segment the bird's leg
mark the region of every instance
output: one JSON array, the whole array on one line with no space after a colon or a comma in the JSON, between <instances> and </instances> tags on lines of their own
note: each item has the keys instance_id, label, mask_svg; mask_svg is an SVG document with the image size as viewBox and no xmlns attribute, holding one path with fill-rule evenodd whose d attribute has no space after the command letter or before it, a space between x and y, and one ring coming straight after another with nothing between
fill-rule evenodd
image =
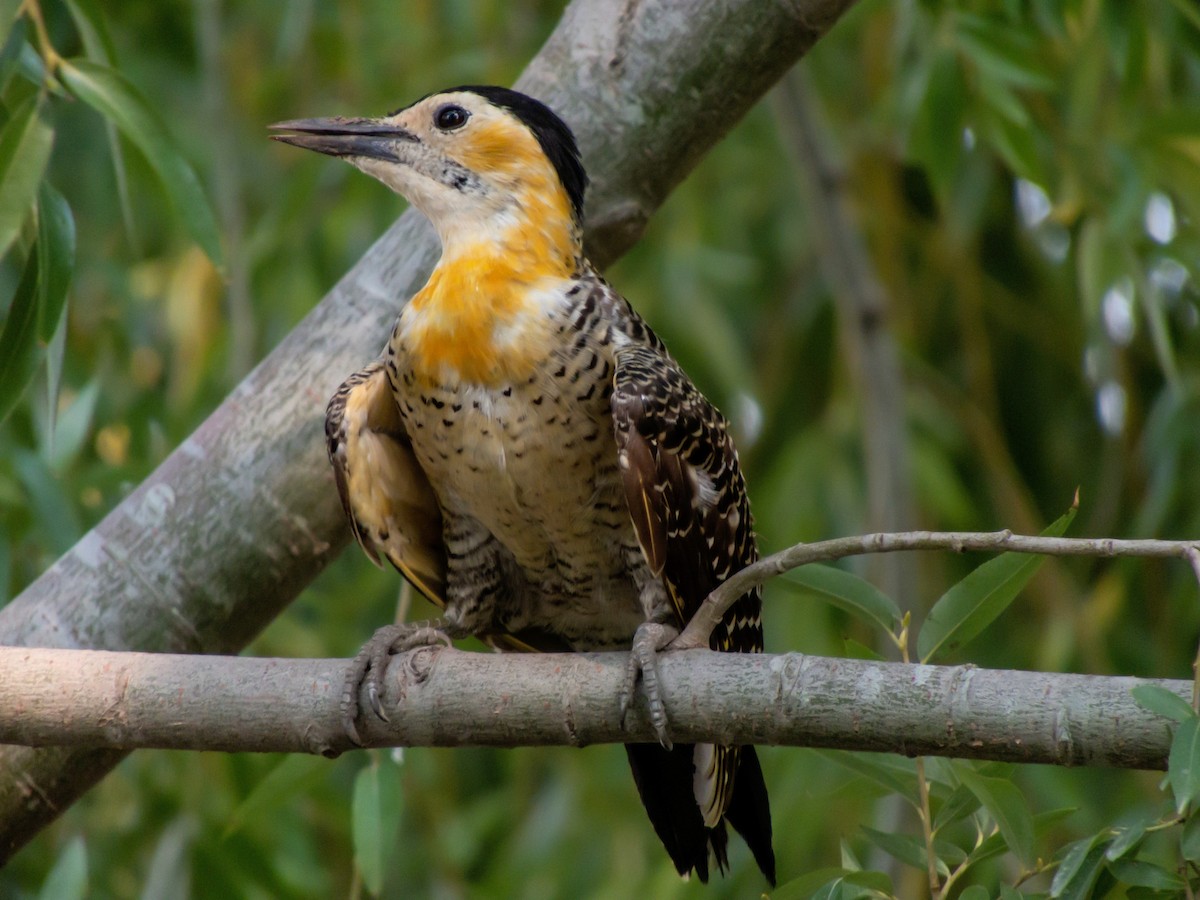
<instances>
[{"instance_id":1,"label":"bird's leg","mask_svg":"<svg viewBox=\"0 0 1200 900\"><path fill-rule=\"evenodd\" d=\"M680 633L679 627L667 620L673 618L673 610L665 589L656 579L642 587L642 605L650 612L651 618L639 625L635 632L627 665L625 682L619 698L622 723L626 720L640 675L652 725L661 745L668 750L673 747L668 730L668 719L660 688L657 654L671 643Z\"/></svg>"},{"instance_id":2,"label":"bird's leg","mask_svg":"<svg viewBox=\"0 0 1200 900\"><path fill-rule=\"evenodd\" d=\"M446 618L431 621L390 625L379 628L360 650L352 662L346 674L340 706L343 728L348 737L358 746L362 743L355 723L361 711L359 701L360 691L365 683L371 709L380 720L389 721L380 701L381 683L390 656L420 647L438 645L451 646L452 637L466 637L466 631Z\"/></svg>"},{"instance_id":3,"label":"bird's leg","mask_svg":"<svg viewBox=\"0 0 1200 900\"><path fill-rule=\"evenodd\" d=\"M677 626L654 622L644 622L636 630L626 671L626 680L620 697L622 721L626 719L639 676L642 680L650 718L657 737L664 748L669 750L673 747L668 731L668 719L659 684L657 657L658 651L664 649L680 633Z\"/></svg>"}]
</instances>

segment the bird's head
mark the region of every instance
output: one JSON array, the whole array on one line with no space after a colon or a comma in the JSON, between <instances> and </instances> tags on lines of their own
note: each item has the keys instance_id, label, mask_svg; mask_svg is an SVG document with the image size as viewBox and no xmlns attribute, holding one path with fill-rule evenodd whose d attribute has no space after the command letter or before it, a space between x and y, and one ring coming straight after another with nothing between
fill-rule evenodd
<instances>
[{"instance_id":1,"label":"bird's head","mask_svg":"<svg viewBox=\"0 0 1200 900\"><path fill-rule=\"evenodd\" d=\"M500 237L514 228L548 233L564 231L577 243L586 179L572 131L554 112L537 100L510 89L488 86L465 86L428 95L409 106L379 118L325 118L288 121L271 126L276 140L344 159L405 197L432 221L448 251L456 244Z\"/></svg>"}]
</instances>

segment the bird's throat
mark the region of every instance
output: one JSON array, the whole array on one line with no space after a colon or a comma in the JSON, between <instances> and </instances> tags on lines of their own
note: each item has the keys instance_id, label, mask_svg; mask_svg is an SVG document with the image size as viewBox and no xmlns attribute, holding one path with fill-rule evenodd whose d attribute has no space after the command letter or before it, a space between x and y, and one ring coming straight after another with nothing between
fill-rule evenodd
<instances>
[{"instance_id":1,"label":"bird's throat","mask_svg":"<svg viewBox=\"0 0 1200 900\"><path fill-rule=\"evenodd\" d=\"M578 237L570 227L543 228L523 221L488 239L447 243L442 258L427 283L413 298L402 314L400 332L413 375L429 383L467 382L491 387L528 379L544 356L549 326L546 313L560 293L557 288L577 273L581 257Z\"/></svg>"}]
</instances>

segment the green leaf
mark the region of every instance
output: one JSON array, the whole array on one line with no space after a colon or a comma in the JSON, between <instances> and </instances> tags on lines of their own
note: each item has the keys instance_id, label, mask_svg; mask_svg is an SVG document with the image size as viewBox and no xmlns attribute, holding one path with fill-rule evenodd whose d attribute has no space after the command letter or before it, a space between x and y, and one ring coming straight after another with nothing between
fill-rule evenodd
<instances>
[{"instance_id":1,"label":"green leaf","mask_svg":"<svg viewBox=\"0 0 1200 900\"><path fill-rule=\"evenodd\" d=\"M10 599L9 586L12 582L12 554L10 541L0 541L0 607L6 606Z\"/></svg>"},{"instance_id":2,"label":"green leaf","mask_svg":"<svg viewBox=\"0 0 1200 900\"><path fill-rule=\"evenodd\" d=\"M48 120L43 95L38 94L22 104L0 131L0 256L4 255L18 235L31 210L49 158L53 143L54 131Z\"/></svg>"},{"instance_id":3,"label":"green leaf","mask_svg":"<svg viewBox=\"0 0 1200 900\"><path fill-rule=\"evenodd\" d=\"M868 660L881 662L886 661L886 657L872 648L865 645L851 638L845 638L843 641L843 655L847 658Z\"/></svg>"},{"instance_id":4,"label":"green leaf","mask_svg":"<svg viewBox=\"0 0 1200 900\"><path fill-rule=\"evenodd\" d=\"M890 878L884 872L855 870L843 868L825 867L805 874L781 886L771 893L771 900L806 900L815 896L818 891L845 884L851 885L888 896L893 896L893 887ZM828 896L840 896L838 893Z\"/></svg>"},{"instance_id":5,"label":"green leaf","mask_svg":"<svg viewBox=\"0 0 1200 900\"><path fill-rule=\"evenodd\" d=\"M1049 831L1053 827L1078 811L1077 807L1063 807L1039 813L1034 816L1034 827L1035 835L1039 838L1044 837Z\"/></svg>"},{"instance_id":6,"label":"green leaf","mask_svg":"<svg viewBox=\"0 0 1200 900\"><path fill-rule=\"evenodd\" d=\"M156 844L143 878L139 900L156 900L168 897L187 897L190 893L195 834L198 828L196 819L189 814L184 813L175 818L162 832Z\"/></svg>"},{"instance_id":7,"label":"green leaf","mask_svg":"<svg viewBox=\"0 0 1200 900\"><path fill-rule=\"evenodd\" d=\"M980 802L973 792L964 785L955 789L934 815L933 828L937 830L959 821L972 814L980 806Z\"/></svg>"},{"instance_id":8,"label":"green leaf","mask_svg":"<svg viewBox=\"0 0 1200 900\"><path fill-rule=\"evenodd\" d=\"M45 358L46 364L46 416L47 458L52 454L57 433L57 425L59 402L59 395L65 358L67 323L68 318L65 308L60 312L58 324L46 346Z\"/></svg>"},{"instance_id":9,"label":"green leaf","mask_svg":"<svg viewBox=\"0 0 1200 900\"><path fill-rule=\"evenodd\" d=\"M890 633L894 632L901 619L901 614L896 604L869 582L847 571L826 565L810 564L786 573L780 579L784 584L800 593L830 604Z\"/></svg>"},{"instance_id":10,"label":"green leaf","mask_svg":"<svg viewBox=\"0 0 1200 900\"><path fill-rule=\"evenodd\" d=\"M1076 274L1085 320L1095 327L1099 327L1102 299L1106 291L1120 277L1116 272L1121 262L1119 252L1115 252L1112 242L1101 221L1095 217L1089 217L1081 223L1077 243Z\"/></svg>"},{"instance_id":11,"label":"green leaf","mask_svg":"<svg viewBox=\"0 0 1200 900\"><path fill-rule=\"evenodd\" d=\"M979 634L1007 608L1044 562L1044 556L1008 552L979 566L946 592L934 605L921 629L918 639L918 650L921 662L926 663L938 656L952 652ZM1073 506L1044 530L1041 536L1062 536L1077 514L1077 506Z\"/></svg>"},{"instance_id":12,"label":"green leaf","mask_svg":"<svg viewBox=\"0 0 1200 900\"><path fill-rule=\"evenodd\" d=\"M1046 174L1038 151L1036 128L1014 124L1004 110L994 105L1003 101L1003 92L997 90L991 98L994 104L988 106L982 119L982 129L990 145L1006 165L1016 174L1038 184L1046 184Z\"/></svg>"},{"instance_id":13,"label":"green leaf","mask_svg":"<svg viewBox=\"0 0 1200 900\"><path fill-rule=\"evenodd\" d=\"M1003 834L996 833L986 839L969 854L970 862L974 864L999 856L1008 851L1008 846ZM1034 818L1034 832L1037 837L1042 837L1049 829L1075 812L1075 808L1062 808L1038 814Z\"/></svg>"},{"instance_id":14,"label":"green leaf","mask_svg":"<svg viewBox=\"0 0 1200 900\"><path fill-rule=\"evenodd\" d=\"M862 869L862 865L856 856L852 848L846 839L840 840L840 860L842 867L849 870L858 871Z\"/></svg>"},{"instance_id":15,"label":"green leaf","mask_svg":"<svg viewBox=\"0 0 1200 900\"><path fill-rule=\"evenodd\" d=\"M18 10L21 5L21 0L0 0L0 43L6 42L17 21Z\"/></svg>"},{"instance_id":16,"label":"green leaf","mask_svg":"<svg viewBox=\"0 0 1200 900\"><path fill-rule=\"evenodd\" d=\"M1139 847L1145 835L1147 827L1155 820L1151 819L1144 819L1116 828L1114 836L1105 853L1106 857L1109 861L1116 860Z\"/></svg>"},{"instance_id":17,"label":"green leaf","mask_svg":"<svg viewBox=\"0 0 1200 900\"><path fill-rule=\"evenodd\" d=\"M252 819L282 808L305 789L329 771L329 762L321 757L308 754L288 754L264 776L232 813L222 833L222 840L228 839ZM82 405L86 392L76 402L75 406ZM96 386L94 381L88 388ZM65 425L67 418L65 414L63 420Z\"/></svg>"},{"instance_id":18,"label":"green leaf","mask_svg":"<svg viewBox=\"0 0 1200 900\"><path fill-rule=\"evenodd\" d=\"M49 342L60 322L73 272L75 253L75 225L71 209L60 193L49 183L43 182L39 189L37 205L38 217L38 260L39 322L38 333L41 340Z\"/></svg>"},{"instance_id":19,"label":"green leaf","mask_svg":"<svg viewBox=\"0 0 1200 900\"><path fill-rule=\"evenodd\" d=\"M958 900L990 900L990 895L986 888L980 885L971 885L964 890L958 896Z\"/></svg>"},{"instance_id":20,"label":"green leaf","mask_svg":"<svg viewBox=\"0 0 1200 900\"><path fill-rule=\"evenodd\" d=\"M1008 124L1017 128L1030 128L1034 127L1029 115L1027 108L1015 94L1002 82L984 80L980 85L980 94L990 111L1000 117Z\"/></svg>"},{"instance_id":21,"label":"green leaf","mask_svg":"<svg viewBox=\"0 0 1200 900\"><path fill-rule=\"evenodd\" d=\"M51 471L61 474L80 452L89 436L99 392L100 378L94 378L81 390L66 409L52 421L47 417L47 426L42 435L41 451Z\"/></svg>"},{"instance_id":22,"label":"green leaf","mask_svg":"<svg viewBox=\"0 0 1200 900\"><path fill-rule=\"evenodd\" d=\"M1131 695L1138 704L1149 711L1178 722L1186 721L1196 715L1190 703L1168 688L1155 684L1141 684L1131 689Z\"/></svg>"},{"instance_id":23,"label":"green leaf","mask_svg":"<svg viewBox=\"0 0 1200 900\"><path fill-rule=\"evenodd\" d=\"M37 341L37 255L35 247L25 265L0 336L0 424L4 421L16 406L35 374L40 350Z\"/></svg>"},{"instance_id":24,"label":"green leaf","mask_svg":"<svg viewBox=\"0 0 1200 900\"><path fill-rule=\"evenodd\" d=\"M1148 330L1160 367L1171 381L1178 375L1178 365L1166 307L1158 291L1152 290L1143 294L1144 300L1139 306L1149 326Z\"/></svg>"},{"instance_id":25,"label":"green leaf","mask_svg":"<svg viewBox=\"0 0 1200 900\"><path fill-rule=\"evenodd\" d=\"M25 38L25 19L18 19L15 25L7 35L0 50L0 92L6 88L11 77L17 69L21 59L22 51L27 45Z\"/></svg>"},{"instance_id":26,"label":"green leaf","mask_svg":"<svg viewBox=\"0 0 1200 900\"><path fill-rule=\"evenodd\" d=\"M73 94L116 124L120 130L144 155L157 174L186 228L217 268L223 270L223 260L216 221L195 172L179 151L162 121L142 94L118 72L98 63L77 58L63 63L60 72L61 80Z\"/></svg>"},{"instance_id":27,"label":"green leaf","mask_svg":"<svg viewBox=\"0 0 1200 900\"><path fill-rule=\"evenodd\" d=\"M1200 816L1193 814L1185 822L1180 835L1180 853L1183 858L1193 863L1200 863Z\"/></svg>"},{"instance_id":28,"label":"green leaf","mask_svg":"<svg viewBox=\"0 0 1200 900\"><path fill-rule=\"evenodd\" d=\"M77 29L88 57L106 65L115 66L117 60L115 46L101 10L95 0L67 0L66 5Z\"/></svg>"},{"instance_id":29,"label":"green leaf","mask_svg":"<svg viewBox=\"0 0 1200 900\"><path fill-rule=\"evenodd\" d=\"M57 97L66 97L65 93L48 71L42 57L28 40L20 41L14 68L15 72L20 74L24 81L37 86L44 92Z\"/></svg>"},{"instance_id":30,"label":"green leaf","mask_svg":"<svg viewBox=\"0 0 1200 900\"><path fill-rule=\"evenodd\" d=\"M927 856L924 837L916 835L896 834L877 830L866 826L860 826L860 830L869 841L899 861L924 872L927 866ZM949 874L947 863L940 858L935 858L935 865L942 878Z\"/></svg>"},{"instance_id":31,"label":"green leaf","mask_svg":"<svg viewBox=\"0 0 1200 900\"><path fill-rule=\"evenodd\" d=\"M1200 717L1193 716L1178 725L1170 748L1168 760L1168 780L1174 795L1176 812L1182 814L1200 794Z\"/></svg>"},{"instance_id":32,"label":"green leaf","mask_svg":"<svg viewBox=\"0 0 1200 900\"><path fill-rule=\"evenodd\" d=\"M958 771L963 784L973 793L996 823L1009 849L1027 866L1032 862L1034 833L1033 820L1025 800L1018 788L1008 780L983 776L970 769L964 767Z\"/></svg>"},{"instance_id":33,"label":"green leaf","mask_svg":"<svg viewBox=\"0 0 1200 900\"><path fill-rule=\"evenodd\" d=\"M1091 890L1095 883L1103 866L1106 844L1101 833L1086 839L1069 844L1051 883L1050 897L1082 900L1091 896Z\"/></svg>"},{"instance_id":34,"label":"green leaf","mask_svg":"<svg viewBox=\"0 0 1200 900\"><path fill-rule=\"evenodd\" d=\"M82 900L87 894L88 870L86 849L82 838L74 837L68 844L56 861L38 895L39 900Z\"/></svg>"},{"instance_id":35,"label":"green leaf","mask_svg":"<svg viewBox=\"0 0 1200 900\"><path fill-rule=\"evenodd\" d=\"M809 896L814 900L859 900L876 897L880 895L892 896L891 881L885 873L869 871L845 871L844 874L838 875L808 894L795 896Z\"/></svg>"},{"instance_id":36,"label":"green leaf","mask_svg":"<svg viewBox=\"0 0 1200 900\"><path fill-rule=\"evenodd\" d=\"M352 805L352 833L355 862L367 889L374 894L379 894L382 888L386 858L391 854L393 841L399 825L401 797L397 767L387 759L380 761L376 756L371 764L360 770L355 780Z\"/></svg>"},{"instance_id":37,"label":"green leaf","mask_svg":"<svg viewBox=\"0 0 1200 900\"><path fill-rule=\"evenodd\" d=\"M1184 883L1178 875L1150 862L1143 860L1118 859L1109 863L1109 871L1121 882L1127 885L1163 890L1183 891Z\"/></svg>"},{"instance_id":38,"label":"green leaf","mask_svg":"<svg viewBox=\"0 0 1200 900\"><path fill-rule=\"evenodd\" d=\"M116 68L117 58L115 46L103 14L95 0L67 0L67 6L81 38L88 59ZM138 244L133 216L124 151L116 128L111 120L105 120L105 130L116 181L117 192L129 242L136 248Z\"/></svg>"},{"instance_id":39,"label":"green leaf","mask_svg":"<svg viewBox=\"0 0 1200 900\"><path fill-rule=\"evenodd\" d=\"M83 530L78 510L66 491L65 485L48 467L40 454L20 448L10 453L9 460L28 497L29 508L34 514L42 533L42 540L48 547L60 555L67 552L83 534Z\"/></svg>"},{"instance_id":40,"label":"green leaf","mask_svg":"<svg viewBox=\"0 0 1200 900\"><path fill-rule=\"evenodd\" d=\"M982 77L979 83L984 84L990 80L1006 82L1018 87L1049 90L1056 86L1055 80L1048 71L1039 53L1039 48L1032 34L1014 27L1010 24L967 13L960 13L956 19L958 26L956 35L964 52L964 58L969 59L978 69Z\"/></svg>"},{"instance_id":41,"label":"green leaf","mask_svg":"<svg viewBox=\"0 0 1200 900\"><path fill-rule=\"evenodd\" d=\"M854 887L847 884L845 878L839 877L814 892L811 896L812 900L861 900L872 895L868 889Z\"/></svg>"},{"instance_id":42,"label":"green leaf","mask_svg":"<svg viewBox=\"0 0 1200 900\"><path fill-rule=\"evenodd\" d=\"M886 873L872 870L861 870L843 873L842 880L847 884L863 888L876 893L883 893L889 896L892 894L892 883L890 878Z\"/></svg>"},{"instance_id":43,"label":"green leaf","mask_svg":"<svg viewBox=\"0 0 1200 900\"><path fill-rule=\"evenodd\" d=\"M948 195L954 175L959 171L963 150L963 133L966 122L966 108L969 97L966 88L966 81L958 56L947 46L934 51L924 98L911 131L909 152L924 164L924 168L942 198Z\"/></svg>"},{"instance_id":44,"label":"green leaf","mask_svg":"<svg viewBox=\"0 0 1200 900\"><path fill-rule=\"evenodd\" d=\"M884 754L857 753L845 751L816 751L823 757L842 766L882 787L886 792L899 794L917 809L921 808L917 794L915 768L911 761Z\"/></svg>"}]
</instances>

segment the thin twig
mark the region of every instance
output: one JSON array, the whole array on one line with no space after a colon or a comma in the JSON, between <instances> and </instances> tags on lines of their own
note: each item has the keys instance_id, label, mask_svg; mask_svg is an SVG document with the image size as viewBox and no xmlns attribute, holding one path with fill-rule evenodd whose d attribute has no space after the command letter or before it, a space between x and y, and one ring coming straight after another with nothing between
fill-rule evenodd
<instances>
[{"instance_id":1,"label":"thin twig","mask_svg":"<svg viewBox=\"0 0 1200 900\"><path fill-rule=\"evenodd\" d=\"M1004 530L995 532L932 532L924 531L867 534L796 545L766 557L736 573L710 594L682 633L670 646L679 649L707 647L712 630L739 597L776 576L809 563L835 560L854 555L919 550L935 550L1033 553L1055 556L1182 558L1190 563L1200 580L1200 541L1089 539L1021 535Z\"/></svg>"},{"instance_id":2,"label":"thin twig","mask_svg":"<svg viewBox=\"0 0 1200 900\"><path fill-rule=\"evenodd\" d=\"M916 775L919 794L920 805L919 816L924 837L926 851L927 871L931 896L937 896L939 885L936 862L937 858L934 846L928 782L925 774L924 757L918 756L915 760Z\"/></svg>"},{"instance_id":3,"label":"thin twig","mask_svg":"<svg viewBox=\"0 0 1200 900\"><path fill-rule=\"evenodd\" d=\"M33 24L41 56L45 64L48 77L54 78L63 61L51 42L42 11L38 0L24 0L17 14L24 14Z\"/></svg>"},{"instance_id":4,"label":"thin twig","mask_svg":"<svg viewBox=\"0 0 1200 900\"><path fill-rule=\"evenodd\" d=\"M981 825L976 819L976 840L973 848L951 872L936 894L930 894L940 900L945 900L949 897L951 888L964 873L969 869L973 862L972 855L983 843L985 839ZM999 829L994 825L991 834L995 834Z\"/></svg>"}]
</instances>

